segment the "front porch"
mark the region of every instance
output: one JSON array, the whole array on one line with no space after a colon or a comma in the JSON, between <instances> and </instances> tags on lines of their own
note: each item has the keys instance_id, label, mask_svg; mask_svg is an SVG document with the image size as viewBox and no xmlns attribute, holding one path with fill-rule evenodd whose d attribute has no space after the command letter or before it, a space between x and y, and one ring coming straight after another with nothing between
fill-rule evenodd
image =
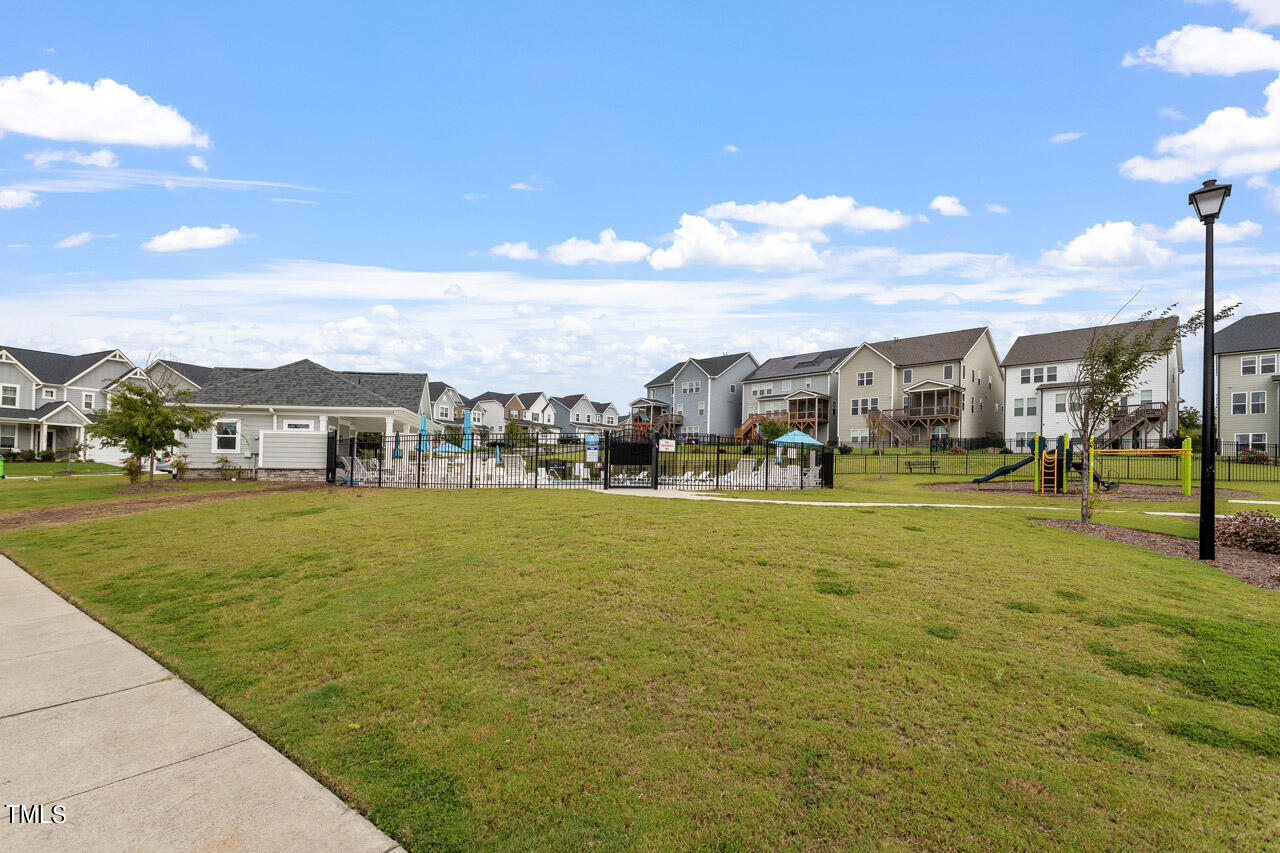
<instances>
[{"instance_id":1,"label":"front porch","mask_svg":"<svg viewBox=\"0 0 1280 853\"><path fill-rule=\"evenodd\" d=\"M50 451L61 458L77 445L83 445L85 441L85 425L74 425L56 424L12 418L0 418L0 453L12 452L16 453L31 452L37 454Z\"/></svg>"}]
</instances>

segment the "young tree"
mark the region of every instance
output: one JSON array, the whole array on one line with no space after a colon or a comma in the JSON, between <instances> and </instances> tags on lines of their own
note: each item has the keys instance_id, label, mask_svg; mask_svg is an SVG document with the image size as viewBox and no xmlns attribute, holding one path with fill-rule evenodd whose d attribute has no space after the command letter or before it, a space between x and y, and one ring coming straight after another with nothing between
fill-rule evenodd
<instances>
[{"instance_id":1,"label":"young tree","mask_svg":"<svg viewBox=\"0 0 1280 853\"><path fill-rule=\"evenodd\" d=\"M790 427L786 421L779 419L770 418L761 421L759 425L760 432L767 444L781 437L790 431Z\"/></svg>"},{"instance_id":2,"label":"young tree","mask_svg":"<svg viewBox=\"0 0 1280 853\"><path fill-rule=\"evenodd\" d=\"M1202 424L1199 410L1193 406L1180 409L1178 419L1179 433L1184 436L1193 437L1200 433Z\"/></svg>"},{"instance_id":3,"label":"young tree","mask_svg":"<svg viewBox=\"0 0 1280 853\"><path fill-rule=\"evenodd\" d=\"M513 444L520 444L530 434L527 426L515 421L507 421L504 430L504 438Z\"/></svg>"},{"instance_id":4,"label":"young tree","mask_svg":"<svg viewBox=\"0 0 1280 853\"><path fill-rule=\"evenodd\" d=\"M1081 353L1074 383L1068 392L1068 421L1083 441L1082 455L1081 521L1087 523L1091 515L1090 496L1093 484L1089 480L1091 450L1089 439L1101 431L1121 397L1131 392L1144 371L1166 354L1184 337L1197 333L1204 325L1203 311L1196 312L1185 322L1180 323L1171 306L1158 313L1147 310L1134 322L1114 325L1115 315L1106 325L1096 326ZM1212 320L1217 322L1233 314L1236 306L1231 306L1219 312Z\"/></svg>"},{"instance_id":5,"label":"young tree","mask_svg":"<svg viewBox=\"0 0 1280 853\"><path fill-rule=\"evenodd\" d=\"M85 429L88 434L97 438L106 446L121 447L132 456L149 459L149 484L154 485L155 460L157 451L180 444L178 439L212 427L217 415L188 405L189 393L184 391L168 393L153 387L125 382L120 384L111 394L108 407L99 414L95 423Z\"/></svg>"}]
</instances>

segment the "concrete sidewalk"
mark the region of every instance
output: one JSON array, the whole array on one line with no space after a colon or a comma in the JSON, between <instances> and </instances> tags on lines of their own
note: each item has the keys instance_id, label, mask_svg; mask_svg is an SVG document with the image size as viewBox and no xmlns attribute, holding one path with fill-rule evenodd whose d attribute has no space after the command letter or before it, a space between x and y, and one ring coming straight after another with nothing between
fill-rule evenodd
<instances>
[{"instance_id":1,"label":"concrete sidewalk","mask_svg":"<svg viewBox=\"0 0 1280 853\"><path fill-rule=\"evenodd\" d=\"M380 853L399 850L396 843L242 725L141 652L56 595L4 557L0 555L0 851L366 851ZM42 805L44 821L56 820L51 806L62 805L62 822L22 823L9 804Z\"/></svg>"}]
</instances>

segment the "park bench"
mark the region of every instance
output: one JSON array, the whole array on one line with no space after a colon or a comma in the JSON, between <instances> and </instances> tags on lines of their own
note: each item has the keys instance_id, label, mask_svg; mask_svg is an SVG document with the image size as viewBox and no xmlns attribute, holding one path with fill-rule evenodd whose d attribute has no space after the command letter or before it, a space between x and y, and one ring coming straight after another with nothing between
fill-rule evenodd
<instances>
[{"instance_id":1,"label":"park bench","mask_svg":"<svg viewBox=\"0 0 1280 853\"><path fill-rule=\"evenodd\" d=\"M914 472L918 469L926 469L932 472L936 472L938 465L937 460L909 460L904 463L909 472Z\"/></svg>"}]
</instances>

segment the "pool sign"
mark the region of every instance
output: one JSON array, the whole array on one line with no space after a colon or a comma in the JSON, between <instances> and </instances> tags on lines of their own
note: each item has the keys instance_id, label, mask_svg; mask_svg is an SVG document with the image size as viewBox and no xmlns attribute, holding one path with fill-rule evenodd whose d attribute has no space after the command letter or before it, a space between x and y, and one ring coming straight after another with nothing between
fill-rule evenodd
<instances>
[{"instance_id":1,"label":"pool sign","mask_svg":"<svg viewBox=\"0 0 1280 853\"><path fill-rule=\"evenodd\" d=\"M676 443L674 439L659 439L659 452L675 452L676 447Z\"/></svg>"},{"instance_id":2,"label":"pool sign","mask_svg":"<svg viewBox=\"0 0 1280 853\"><path fill-rule=\"evenodd\" d=\"M599 445L599 434L587 433L584 437L584 444L588 447L595 447Z\"/></svg>"}]
</instances>

